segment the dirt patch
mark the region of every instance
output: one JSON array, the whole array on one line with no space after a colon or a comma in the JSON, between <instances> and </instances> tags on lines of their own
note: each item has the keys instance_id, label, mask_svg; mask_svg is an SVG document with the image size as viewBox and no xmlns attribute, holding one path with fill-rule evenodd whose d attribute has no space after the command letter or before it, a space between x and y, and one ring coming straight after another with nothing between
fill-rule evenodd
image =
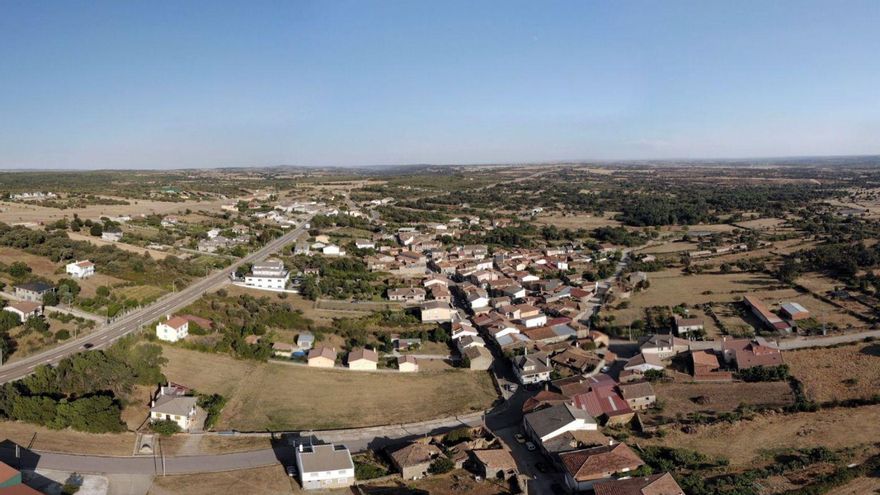
<instances>
[{"instance_id":1,"label":"dirt patch","mask_svg":"<svg viewBox=\"0 0 880 495\"><path fill-rule=\"evenodd\" d=\"M850 345L833 348L808 349L786 352L784 358L791 368L791 373L802 382L809 398L822 402L827 401L869 397L880 392L880 343Z\"/></svg>"},{"instance_id":2,"label":"dirt patch","mask_svg":"<svg viewBox=\"0 0 880 495\"><path fill-rule=\"evenodd\" d=\"M148 493L150 495L214 495L218 493L256 493L268 495L286 495L291 493L292 486L295 493L300 493L299 485L286 476L284 468L280 465L271 467L233 471L218 473L156 477ZM338 493L351 493L347 489Z\"/></svg>"}]
</instances>

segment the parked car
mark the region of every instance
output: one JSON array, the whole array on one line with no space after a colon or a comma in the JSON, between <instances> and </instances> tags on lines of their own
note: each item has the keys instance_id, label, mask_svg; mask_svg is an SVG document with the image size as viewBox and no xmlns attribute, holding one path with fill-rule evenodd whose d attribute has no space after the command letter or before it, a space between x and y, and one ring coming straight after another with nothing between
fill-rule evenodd
<instances>
[{"instance_id":1,"label":"parked car","mask_svg":"<svg viewBox=\"0 0 880 495\"><path fill-rule=\"evenodd\" d=\"M524 435L520 433L516 433L514 436L515 440L519 443L523 443L527 440L526 439Z\"/></svg>"},{"instance_id":2,"label":"parked car","mask_svg":"<svg viewBox=\"0 0 880 495\"><path fill-rule=\"evenodd\" d=\"M550 470L550 466L546 463L542 461L540 461L535 464L535 468L541 473L546 473Z\"/></svg>"},{"instance_id":3,"label":"parked car","mask_svg":"<svg viewBox=\"0 0 880 495\"><path fill-rule=\"evenodd\" d=\"M296 467L291 465L292 466L287 466L286 471L288 476L291 477L295 477L296 473Z\"/></svg>"},{"instance_id":4,"label":"parked car","mask_svg":"<svg viewBox=\"0 0 880 495\"><path fill-rule=\"evenodd\" d=\"M535 451L537 449L536 445L532 442L526 442L525 447L526 445L527 450L531 452Z\"/></svg>"}]
</instances>

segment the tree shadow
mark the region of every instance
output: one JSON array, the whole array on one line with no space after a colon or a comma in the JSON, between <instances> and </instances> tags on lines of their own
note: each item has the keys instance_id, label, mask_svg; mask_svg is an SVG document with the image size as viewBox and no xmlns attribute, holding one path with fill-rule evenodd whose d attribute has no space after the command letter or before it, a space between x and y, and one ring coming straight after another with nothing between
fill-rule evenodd
<instances>
[{"instance_id":1,"label":"tree shadow","mask_svg":"<svg viewBox=\"0 0 880 495\"><path fill-rule=\"evenodd\" d=\"M860 353L876 357L880 357L880 343L875 343L860 349Z\"/></svg>"}]
</instances>

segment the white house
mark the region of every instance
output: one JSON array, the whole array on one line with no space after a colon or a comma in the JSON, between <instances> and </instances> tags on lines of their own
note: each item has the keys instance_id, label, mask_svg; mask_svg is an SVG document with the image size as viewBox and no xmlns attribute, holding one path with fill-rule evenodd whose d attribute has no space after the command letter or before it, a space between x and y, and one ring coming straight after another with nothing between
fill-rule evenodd
<instances>
[{"instance_id":1,"label":"white house","mask_svg":"<svg viewBox=\"0 0 880 495\"><path fill-rule=\"evenodd\" d=\"M41 315L42 313L42 306L39 302L23 301L13 302L4 307L3 310L13 313L17 315L21 323L25 323L29 318Z\"/></svg>"},{"instance_id":2,"label":"white house","mask_svg":"<svg viewBox=\"0 0 880 495\"><path fill-rule=\"evenodd\" d=\"M344 445L324 444L319 445L301 444L296 449L296 461L302 487L307 490L318 489L343 488L351 485L355 482L354 465L349 451Z\"/></svg>"},{"instance_id":3,"label":"white house","mask_svg":"<svg viewBox=\"0 0 880 495\"><path fill-rule=\"evenodd\" d=\"M547 318L545 314L540 314L527 317L520 319L526 328L535 328L543 326L547 323Z\"/></svg>"},{"instance_id":4,"label":"white house","mask_svg":"<svg viewBox=\"0 0 880 495\"><path fill-rule=\"evenodd\" d=\"M289 279L289 272L286 270L282 261L277 259L269 259L261 263L257 263L253 265L251 273L245 276L245 285L258 288L277 290L283 290L286 286Z\"/></svg>"},{"instance_id":5,"label":"white house","mask_svg":"<svg viewBox=\"0 0 880 495\"><path fill-rule=\"evenodd\" d=\"M355 241L355 246L359 249L375 249L376 245L375 246L375 242L369 240L363 239L359 239Z\"/></svg>"},{"instance_id":6,"label":"white house","mask_svg":"<svg viewBox=\"0 0 880 495\"><path fill-rule=\"evenodd\" d=\"M102 234L102 239L106 241L113 242L117 242L121 240L124 234L120 231L104 231Z\"/></svg>"},{"instance_id":7,"label":"white house","mask_svg":"<svg viewBox=\"0 0 880 495\"><path fill-rule=\"evenodd\" d=\"M86 278L95 274L95 265L91 261L85 260L83 261L77 261L66 265L66 273L76 278Z\"/></svg>"},{"instance_id":8,"label":"white house","mask_svg":"<svg viewBox=\"0 0 880 495\"><path fill-rule=\"evenodd\" d=\"M322 254L326 256L341 256L345 255L345 251L340 249L337 245L329 244L322 247Z\"/></svg>"},{"instance_id":9,"label":"white house","mask_svg":"<svg viewBox=\"0 0 880 495\"><path fill-rule=\"evenodd\" d=\"M176 342L187 337L188 335L188 320L179 316L172 317L169 315L166 321L157 324L156 331L157 338L164 341L172 342Z\"/></svg>"},{"instance_id":10,"label":"white house","mask_svg":"<svg viewBox=\"0 0 880 495\"><path fill-rule=\"evenodd\" d=\"M197 404L197 397L185 395L188 391L188 389L171 384L161 388L155 397L151 402L150 417L151 423L165 420L172 421L178 424L182 431L188 431L194 428L201 428L202 425L196 424L200 409Z\"/></svg>"},{"instance_id":11,"label":"white house","mask_svg":"<svg viewBox=\"0 0 880 495\"><path fill-rule=\"evenodd\" d=\"M418 364L416 358L411 355L402 355L397 358L399 372L417 372L419 369Z\"/></svg>"},{"instance_id":12,"label":"white house","mask_svg":"<svg viewBox=\"0 0 880 495\"><path fill-rule=\"evenodd\" d=\"M472 310L488 307L489 303L489 298L478 293L471 293L467 298L469 304Z\"/></svg>"},{"instance_id":13,"label":"white house","mask_svg":"<svg viewBox=\"0 0 880 495\"><path fill-rule=\"evenodd\" d=\"M525 385L549 381L552 368L547 361L547 356L543 354L536 354L530 355L526 354L515 358L513 369L520 383Z\"/></svg>"},{"instance_id":14,"label":"white house","mask_svg":"<svg viewBox=\"0 0 880 495\"><path fill-rule=\"evenodd\" d=\"M700 318L676 318L675 321L677 333L680 335L688 334L692 332L700 332L704 330L703 320Z\"/></svg>"}]
</instances>

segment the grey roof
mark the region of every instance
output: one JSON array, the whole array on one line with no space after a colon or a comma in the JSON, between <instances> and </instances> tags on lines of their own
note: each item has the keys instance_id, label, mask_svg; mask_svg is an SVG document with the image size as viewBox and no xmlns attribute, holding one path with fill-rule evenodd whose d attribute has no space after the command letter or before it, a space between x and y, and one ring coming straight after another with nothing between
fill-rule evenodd
<instances>
[{"instance_id":1,"label":"grey roof","mask_svg":"<svg viewBox=\"0 0 880 495\"><path fill-rule=\"evenodd\" d=\"M187 416L193 407L197 405L197 398L190 396L169 396L161 396L155 401L155 405L151 408L151 412L181 416Z\"/></svg>"},{"instance_id":2,"label":"grey roof","mask_svg":"<svg viewBox=\"0 0 880 495\"><path fill-rule=\"evenodd\" d=\"M301 474L308 473L324 472L351 469L354 467L350 453L346 447L341 445L325 444L320 445L301 445L302 452L297 451L297 455L300 466Z\"/></svg>"},{"instance_id":3,"label":"grey roof","mask_svg":"<svg viewBox=\"0 0 880 495\"><path fill-rule=\"evenodd\" d=\"M13 287L20 289L41 293L51 290L55 287L44 282L36 281L21 284L17 284Z\"/></svg>"},{"instance_id":4,"label":"grey roof","mask_svg":"<svg viewBox=\"0 0 880 495\"><path fill-rule=\"evenodd\" d=\"M582 419L587 423L591 423L595 424L596 422L586 411L576 408L573 405L565 403L556 405L530 413L525 416L525 420L533 431L540 437L542 437L578 419Z\"/></svg>"}]
</instances>

